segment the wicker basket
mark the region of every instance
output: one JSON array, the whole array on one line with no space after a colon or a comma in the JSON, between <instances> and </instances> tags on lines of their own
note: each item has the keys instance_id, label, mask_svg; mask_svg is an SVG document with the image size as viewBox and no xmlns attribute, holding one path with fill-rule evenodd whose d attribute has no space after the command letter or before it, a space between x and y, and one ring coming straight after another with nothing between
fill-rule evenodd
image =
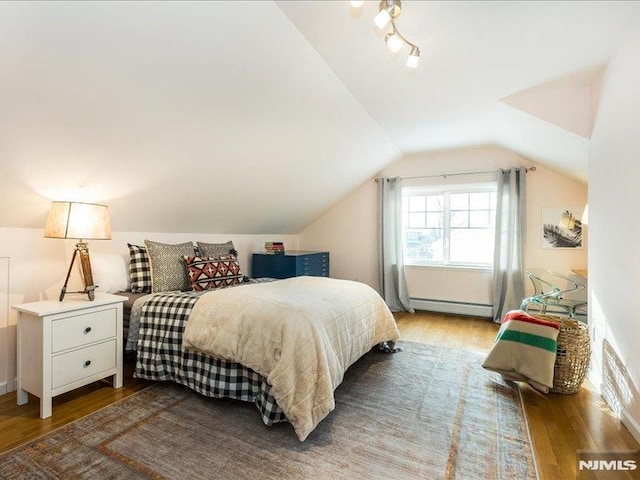
<instances>
[{"instance_id":1,"label":"wicker basket","mask_svg":"<svg viewBox=\"0 0 640 480\"><path fill-rule=\"evenodd\" d=\"M564 317L541 315L534 316L559 323L560 328L557 343L557 354L555 364L553 386L550 391L555 393L574 394L579 390L587 374L591 353L588 329L585 324L569 318Z\"/></svg>"}]
</instances>

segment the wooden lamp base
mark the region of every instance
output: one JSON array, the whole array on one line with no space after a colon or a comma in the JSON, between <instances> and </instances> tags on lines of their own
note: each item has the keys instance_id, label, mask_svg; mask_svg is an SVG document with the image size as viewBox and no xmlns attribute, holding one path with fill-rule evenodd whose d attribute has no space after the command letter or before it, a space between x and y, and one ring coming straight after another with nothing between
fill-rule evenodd
<instances>
[{"instance_id":1,"label":"wooden lamp base","mask_svg":"<svg viewBox=\"0 0 640 480\"><path fill-rule=\"evenodd\" d=\"M88 243L81 240L75 245L75 248L66 278L59 297L59 301L62 301L67 292L67 287L70 276L76 257L79 256L81 264L82 272L85 287L84 291L70 292L67 293L86 293L90 301L93 301L95 297L95 290L98 286L93 284L93 280L88 247Z\"/></svg>"}]
</instances>

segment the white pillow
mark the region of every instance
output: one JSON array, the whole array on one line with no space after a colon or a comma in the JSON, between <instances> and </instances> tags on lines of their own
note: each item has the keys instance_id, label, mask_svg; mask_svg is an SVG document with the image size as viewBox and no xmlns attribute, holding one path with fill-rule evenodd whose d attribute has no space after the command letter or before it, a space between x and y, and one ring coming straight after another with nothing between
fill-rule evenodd
<instances>
[{"instance_id":1,"label":"white pillow","mask_svg":"<svg viewBox=\"0 0 640 480\"><path fill-rule=\"evenodd\" d=\"M128 266L124 256L119 254L90 253L91 267L94 283L98 285L96 291L100 292L113 293L130 289Z\"/></svg>"}]
</instances>

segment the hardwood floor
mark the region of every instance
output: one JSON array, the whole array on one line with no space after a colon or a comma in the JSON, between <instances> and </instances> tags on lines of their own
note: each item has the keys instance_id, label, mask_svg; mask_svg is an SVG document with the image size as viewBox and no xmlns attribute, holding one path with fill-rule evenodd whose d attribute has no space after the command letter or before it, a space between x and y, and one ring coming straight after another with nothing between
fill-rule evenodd
<instances>
[{"instance_id":1,"label":"hardwood floor","mask_svg":"<svg viewBox=\"0 0 640 480\"><path fill-rule=\"evenodd\" d=\"M28 404L21 406L16 406L16 391L0 396L0 453L13 448L45 434L136 392L151 384L151 382L132 378L134 364L128 362L125 366L124 385L119 389L113 389L110 382L106 380L99 381L53 398L53 415L46 419L39 419L39 398L30 395Z\"/></svg>"},{"instance_id":2,"label":"hardwood floor","mask_svg":"<svg viewBox=\"0 0 640 480\"><path fill-rule=\"evenodd\" d=\"M525 384L521 384L524 403L541 480L572 480L576 478L577 450L596 451L634 451L640 449L638 443L611 410L589 382L585 382L579 392L573 395L554 394L542 395ZM401 313L396 316L402 339L424 343L445 345L457 348L485 352L491 348L498 326L491 321L444 315L420 313L414 314ZM615 478L633 478L618 474Z\"/></svg>"},{"instance_id":3,"label":"hardwood floor","mask_svg":"<svg viewBox=\"0 0 640 480\"><path fill-rule=\"evenodd\" d=\"M638 450L640 446L616 417L590 385L586 384L576 395L551 394L544 397L525 385L522 390L541 480L567 480L576 478L576 454L578 450L610 451L615 450ZM132 378L133 364L129 363L125 365L125 383L123 389L113 390L108 382L99 382L54 398L53 403L54 416L44 420L39 419L39 400L31 395L28 405L17 407L15 391L0 397L0 452L8 450L145 388L150 383ZM425 313L408 314L402 313L396 315L402 338L409 341L440 345L486 353L491 347L498 327L490 321L446 315Z\"/></svg>"}]
</instances>

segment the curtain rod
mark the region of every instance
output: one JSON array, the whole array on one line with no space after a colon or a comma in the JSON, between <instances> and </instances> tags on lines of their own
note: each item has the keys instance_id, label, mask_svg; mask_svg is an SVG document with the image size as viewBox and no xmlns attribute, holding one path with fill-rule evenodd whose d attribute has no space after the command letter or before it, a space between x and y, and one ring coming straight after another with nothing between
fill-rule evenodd
<instances>
[{"instance_id":1,"label":"curtain rod","mask_svg":"<svg viewBox=\"0 0 640 480\"><path fill-rule=\"evenodd\" d=\"M451 176L477 175L480 174L496 173L505 169L498 169L496 170L479 171L456 173L451 173L428 175L420 176L400 177L404 180L409 179L432 178L441 177L445 178ZM533 171L537 170L535 166L530 167L526 167L525 172ZM379 181L376 177L375 182Z\"/></svg>"}]
</instances>

